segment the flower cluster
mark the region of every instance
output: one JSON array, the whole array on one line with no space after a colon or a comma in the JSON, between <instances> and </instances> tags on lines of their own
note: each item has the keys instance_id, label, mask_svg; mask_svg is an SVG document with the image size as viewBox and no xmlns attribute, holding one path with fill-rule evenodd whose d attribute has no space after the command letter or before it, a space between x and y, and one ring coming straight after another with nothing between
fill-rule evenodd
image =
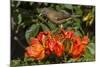
<instances>
[{"instance_id":1,"label":"flower cluster","mask_svg":"<svg viewBox=\"0 0 100 67\"><path fill-rule=\"evenodd\" d=\"M74 58L80 58L84 53L87 45L89 41L88 36L85 36L81 37L74 34L74 31L66 31L62 29L60 33L55 34L50 32L51 31L47 32L40 32L37 36L37 38L33 38L35 37L31 38L31 40L29 45L26 49L25 56L28 57L32 58L36 60L41 60L52 55L53 54L57 57L61 57L66 54L71 57Z\"/></svg>"}]
</instances>

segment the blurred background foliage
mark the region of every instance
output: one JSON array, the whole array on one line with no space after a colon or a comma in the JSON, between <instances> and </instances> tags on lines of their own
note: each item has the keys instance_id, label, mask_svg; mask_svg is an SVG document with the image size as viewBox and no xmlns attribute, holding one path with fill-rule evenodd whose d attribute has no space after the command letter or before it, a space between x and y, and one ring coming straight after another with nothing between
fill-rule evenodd
<instances>
[{"instance_id":1,"label":"blurred background foliage","mask_svg":"<svg viewBox=\"0 0 100 67\"><path fill-rule=\"evenodd\" d=\"M95 6L81 5L64 4L48 3L29 2L17 1L11 1L11 65L12 67L16 65L25 65L42 64L58 63L62 63L64 62L59 59L58 60L56 59L53 63L50 57L48 60L42 61L34 61L28 58L25 58L24 55L25 48L28 46L28 42L29 38L33 36L36 37L39 32L42 31L51 31L55 32L59 30L59 25L53 23L45 17L43 15L39 15L41 14L41 9L45 8L43 7L49 8L53 8L55 10L59 11L64 10L68 12L73 15L78 15L82 16L78 18L74 18L70 20L63 23L62 24L65 30L70 28L75 30L75 34L77 34L81 36L86 35L88 35L90 40L88 45L87 50L83 58L82 58L77 62L86 61L91 61L95 60ZM65 62L74 62L74 60L73 59L69 59Z\"/></svg>"}]
</instances>

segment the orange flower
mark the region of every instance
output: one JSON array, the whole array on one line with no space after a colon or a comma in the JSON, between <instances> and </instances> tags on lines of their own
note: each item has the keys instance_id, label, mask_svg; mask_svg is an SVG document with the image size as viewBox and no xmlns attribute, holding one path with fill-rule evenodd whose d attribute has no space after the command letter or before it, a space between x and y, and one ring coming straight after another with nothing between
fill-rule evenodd
<instances>
[{"instance_id":1,"label":"orange flower","mask_svg":"<svg viewBox=\"0 0 100 67\"><path fill-rule=\"evenodd\" d=\"M30 44L31 46L35 44L39 44L40 43L38 39L36 38L31 38Z\"/></svg>"},{"instance_id":2,"label":"orange flower","mask_svg":"<svg viewBox=\"0 0 100 67\"><path fill-rule=\"evenodd\" d=\"M74 34L74 32L72 31L64 31L63 29L61 30L64 36L64 38L71 39L73 38Z\"/></svg>"},{"instance_id":3,"label":"orange flower","mask_svg":"<svg viewBox=\"0 0 100 67\"><path fill-rule=\"evenodd\" d=\"M73 46L71 54L73 58L78 58L83 54L84 50L84 46L82 45L73 44L75 45Z\"/></svg>"},{"instance_id":4,"label":"orange flower","mask_svg":"<svg viewBox=\"0 0 100 67\"><path fill-rule=\"evenodd\" d=\"M33 38L30 46L26 48L26 53L25 53L27 57L34 58L32 59L38 60L42 60L45 56L45 51L43 47L38 40L39 39L34 38L34 40Z\"/></svg>"},{"instance_id":5,"label":"orange flower","mask_svg":"<svg viewBox=\"0 0 100 67\"><path fill-rule=\"evenodd\" d=\"M89 40L88 36L84 36L82 39L82 43L83 45L87 45L89 41Z\"/></svg>"},{"instance_id":6,"label":"orange flower","mask_svg":"<svg viewBox=\"0 0 100 67\"><path fill-rule=\"evenodd\" d=\"M82 55L85 51L86 45L84 44L88 44L88 38L86 36L82 38L82 41L78 35L77 37L75 37L73 42L73 46L71 50L71 56L74 58L79 58L81 55L82 57Z\"/></svg>"},{"instance_id":7,"label":"orange flower","mask_svg":"<svg viewBox=\"0 0 100 67\"><path fill-rule=\"evenodd\" d=\"M81 40L80 36L74 36L73 39L74 44L80 45L81 44Z\"/></svg>"},{"instance_id":8,"label":"orange flower","mask_svg":"<svg viewBox=\"0 0 100 67\"><path fill-rule=\"evenodd\" d=\"M72 31L64 31L63 28L61 34L57 33L57 34L52 35L50 31L48 32L40 32L37 37L38 38L31 38L31 40L30 44L26 49L25 55L28 57L33 58L35 60L41 60L45 58L45 55L47 55L48 57L52 54L50 53L54 53L57 57L61 57L63 55L64 51L65 50L67 54L71 55L72 58L80 58L83 54L85 51L87 45L89 41L88 36L84 36L81 40L81 37L79 36L75 36L74 32ZM67 45L64 45L65 44Z\"/></svg>"},{"instance_id":9,"label":"orange flower","mask_svg":"<svg viewBox=\"0 0 100 67\"><path fill-rule=\"evenodd\" d=\"M40 32L38 36L37 37L39 41L43 43L44 41L45 43L45 39L46 35L45 37L44 32Z\"/></svg>"},{"instance_id":10,"label":"orange flower","mask_svg":"<svg viewBox=\"0 0 100 67\"><path fill-rule=\"evenodd\" d=\"M61 57L64 51L64 45L59 42L56 42L56 45L54 47L54 51L57 56L57 57Z\"/></svg>"},{"instance_id":11,"label":"orange flower","mask_svg":"<svg viewBox=\"0 0 100 67\"><path fill-rule=\"evenodd\" d=\"M52 52L54 49L56 43L54 39L52 38L53 39L48 39L46 40L46 44L45 44L47 49L48 49Z\"/></svg>"},{"instance_id":12,"label":"orange flower","mask_svg":"<svg viewBox=\"0 0 100 67\"><path fill-rule=\"evenodd\" d=\"M43 44L45 44L45 42L47 38L51 38L51 33L49 32L40 32L37 37L38 40Z\"/></svg>"},{"instance_id":13,"label":"orange flower","mask_svg":"<svg viewBox=\"0 0 100 67\"><path fill-rule=\"evenodd\" d=\"M46 48L45 47L45 52L48 57L49 55L50 57L51 53L50 49Z\"/></svg>"},{"instance_id":14,"label":"orange flower","mask_svg":"<svg viewBox=\"0 0 100 67\"><path fill-rule=\"evenodd\" d=\"M49 38L46 42L46 47L47 51L46 51L48 56L49 54L50 56L51 52L54 52L58 58L59 57L62 56L63 52L64 52L64 48L63 44L59 42L59 41L54 38L50 39Z\"/></svg>"}]
</instances>

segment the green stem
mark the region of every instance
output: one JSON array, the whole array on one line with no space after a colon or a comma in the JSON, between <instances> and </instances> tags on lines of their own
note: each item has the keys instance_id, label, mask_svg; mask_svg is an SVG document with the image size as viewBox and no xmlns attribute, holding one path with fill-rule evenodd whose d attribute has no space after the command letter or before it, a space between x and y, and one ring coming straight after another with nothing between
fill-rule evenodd
<instances>
[{"instance_id":1,"label":"green stem","mask_svg":"<svg viewBox=\"0 0 100 67\"><path fill-rule=\"evenodd\" d=\"M23 48L25 48L24 44L23 46L22 44L18 37L16 36L15 35L14 40L16 40L17 41L19 45Z\"/></svg>"}]
</instances>

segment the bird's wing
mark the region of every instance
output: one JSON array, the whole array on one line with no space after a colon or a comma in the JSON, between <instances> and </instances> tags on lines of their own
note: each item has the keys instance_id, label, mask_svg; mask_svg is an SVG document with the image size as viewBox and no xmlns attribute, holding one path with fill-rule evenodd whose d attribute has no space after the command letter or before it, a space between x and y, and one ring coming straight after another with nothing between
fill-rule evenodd
<instances>
[{"instance_id":1,"label":"bird's wing","mask_svg":"<svg viewBox=\"0 0 100 67\"><path fill-rule=\"evenodd\" d=\"M54 16L56 16L56 20L61 21L59 20L68 19L66 18L71 17L61 12L59 12Z\"/></svg>"}]
</instances>

